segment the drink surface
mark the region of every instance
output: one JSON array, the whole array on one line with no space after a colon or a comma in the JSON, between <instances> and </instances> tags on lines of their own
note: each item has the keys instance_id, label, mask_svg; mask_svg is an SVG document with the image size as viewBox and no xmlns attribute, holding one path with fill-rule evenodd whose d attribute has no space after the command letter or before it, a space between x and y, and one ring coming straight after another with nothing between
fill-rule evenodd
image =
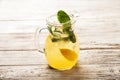
<instances>
[{"instance_id":1,"label":"drink surface","mask_svg":"<svg viewBox=\"0 0 120 80\"><path fill-rule=\"evenodd\" d=\"M64 41L66 40L61 40L54 42L52 40L52 36L50 35L48 35L46 40L45 49L46 57L49 65L54 68L60 70L64 70L72 68L76 63L78 59L79 51L79 47L78 40L74 43L73 44L70 40Z\"/></svg>"}]
</instances>

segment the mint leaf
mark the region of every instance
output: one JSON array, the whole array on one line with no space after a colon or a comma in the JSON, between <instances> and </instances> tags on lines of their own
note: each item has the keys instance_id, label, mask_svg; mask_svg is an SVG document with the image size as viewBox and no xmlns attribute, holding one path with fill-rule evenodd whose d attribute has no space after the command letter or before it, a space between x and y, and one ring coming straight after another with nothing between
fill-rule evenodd
<instances>
[{"instance_id":1,"label":"mint leaf","mask_svg":"<svg viewBox=\"0 0 120 80\"><path fill-rule=\"evenodd\" d=\"M71 27L70 18L68 14L62 10L59 10L57 14L58 19L61 24L62 22L64 29L63 27L63 32L68 32Z\"/></svg>"},{"instance_id":2,"label":"mint leaf","mask_svg":"<svg viewBox=\"0 0 120 80\"><path fill-rule=\"evenodd\" d=\"M52 28L51 30L52 26L48 26L49 33L50 32L53 36Z\"/></svg>"},{"instance_id":3,"label":"mint leaf","mask_svg":"<svg viewBox=\"0 0 120 80\"><path fill-rule=\"evenodd\" d=\"M76 41L76 39L73 31L71 31L72 29L69 15L65 12L63 10L59 10L57 14L58 21L61 23L62 23L63 27L63 31L64 33L68 33L69 34L69 38L74 44Z\"/></svg>"},{"instance_id":4,"label":"mint leaf","mask_svg":"<svg viewBox=\"0 0 120 80\"><path fill-rule=\"evenodd\" d=\"M57 14L58 19L60 23L65 23L71 20L70 19L70 18L68 14L62 10L59 10Z\"/></svg>"},{"instance_id":5,"label":"mint leaf","mask_svg":"<svg viewBox=\"0 0 120 80\"><path fill-rule=\"evenodd\" d=\"M72 42L75 43L76 41L76 39L73 31L70 31L69 33L69 37Z\"/></svg>"}]
</instances>

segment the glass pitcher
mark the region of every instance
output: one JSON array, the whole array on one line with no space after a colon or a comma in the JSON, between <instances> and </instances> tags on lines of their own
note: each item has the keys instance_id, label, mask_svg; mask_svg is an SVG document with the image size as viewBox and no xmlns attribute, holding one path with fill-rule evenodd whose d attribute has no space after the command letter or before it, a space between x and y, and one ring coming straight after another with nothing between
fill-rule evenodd
<instances>
[{"instance_id":1,"label":"glass pitcher","mask_svg":"<svg viewBox=\"0 0 120 80\"><path fill-rule=\"evenodd\" d=\"M73 33L74 33L74 29L73 28L76 21L76 17L72 14L70 15L69 15L71 20L70 21L62 24L59 23L57 19L57 15L53 15L49 17L46 19L47 27L45 28L37 28L35 36L36 41L35 39L35 41L37 48L39 52L45 53L46 58L48 62L48 65L55 69L60 70L64 70L71 69L77 62L79 54L79 45L78 40L76 34L74 34L75 40L76 38L75 42L72 42L70 39L69 34L64 31L65 30L63 26L66 25L70 26L69 25L69 22L71 23L71 27L70 31ZM50 33L46 34L48 35L43 37L46 38L45 43L42 44L44 44L44 48L41 49L41 45L40 43L42 39L40 35L43 30L46 30Z\"/></svg>"}]
</instances>

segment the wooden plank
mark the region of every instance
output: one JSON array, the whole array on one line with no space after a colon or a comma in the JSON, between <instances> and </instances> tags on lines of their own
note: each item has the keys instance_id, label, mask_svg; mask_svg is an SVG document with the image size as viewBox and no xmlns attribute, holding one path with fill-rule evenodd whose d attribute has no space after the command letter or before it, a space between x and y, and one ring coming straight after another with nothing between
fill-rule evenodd
<instances>
[{"instance_id":1,"label":"wooden plank","mask_svg":"<svg viewBox=\"0 0 120 80\"><path fill-rule=\"evenodd\" d=\"M10 1L8 0L2 1L4 0L0 1L0 20L28 20L41 19L45 19L44 15L52 14L53 13L60 9L62 9L70 11L78 11L78 10L80 11L83 17L84 16L91 17L92 14L94 15L91 11L96 11L97 14L96 15L103 14L107 12L105 11L110 11L107 14L111 15L118 14L120 6L118 5L120 5L120 1L118 0L104 0L100 1L96 0L74 0L76 1L70 0L65 0L67 1L61 0L60 1L52 0L51 2L48 0L44 0L46 1L38 0L40 1L34 0L35 1L31 0L19 1L14 0ZM90 12L88 15L87 15L81 12ZM65 5L68 4L70 5ZM101 11L103 12L98 12ZM42 15L44 16L41 16Z\"/></svg>"},{"instance_id":2,"label":"wooden plank","mask_svg":"<svg viewBox=\"0 0 120 80\"><path fill-rule=\"evenodd\" d=\"M5 80L54 80L52 79L57 80L75 80L73 79L77 80L81 80L79 79L86 80L98 80L96 79L88 79L78 78L80 77L76 78L70 77L65 78L67 77L62 78L64 77L60 78L62 77L56 78L52 78L40 77L28 77L20 78L22 77L18 78L14 78L16 79L10 78L6 78L8 79L2 78ZM103 79L98 79L101 80L105 80ZM2 80L2 79L1 78L1 80Z\"/></svg>"},{"instance_id":3,"label":"wooden plank","mask_svg":"<svg viewBox=\"0 0 120 80\"><path fill-rule=\"evenodd\" d=\"M120 62L119 64L120 60L120 49L116 50L111 50L107 49L109 50L105 49L106 50L84 50L86 51L82 50L80 52L79 62L77 63L82 64L86 64L84 65L88 64L92 65L90 64L99 64L97 65L104 64L109 64L114 65L114 66L118 64L119 66Z\"/></svg>"},{"instance_id":4,"label":"wooden plank","mask_svg":"<svg viewBox=\"0 0 120 80\"><path fill-rule=\"evenodd\" d=\"M114 12L117 14L112 13L115 15L112 15L112 14L108 16L108 14L106 14L111 12L108 12L104 14L102 14L102 11L100 15L99 13L99 17L96 12L97 11L92 11L87 13L84 12L83 14L87 15L92 12L93 14L86 17L87 16L82 16L80 11L79 13L78 11L78 13L80 17L76 19L78 20L77 21L74 27L76 28L73 28L77 31L79 31L86 32L90 30L91 31L99 31L100 29L100 32L106 32L104 31L111 32L118 32L120 31L119 27L120 29L119 25L120 27L119 21L120 23L120 16L119 14L120 12ZM45 19L41 19L39 20L30 20L16 21L12 20L14 21L0 21L0 33L32 33L36 31L34 30L38 27L43 28L47 27L45 20L46 21ZM103 31L101 30L104 29ZM74 10L73 12L75 12ZM98 12L100 12L99 10ZM48 16L50 16L49 14Z\"/></svg>"},{"instance_id":5,"label":"wooden plank","mask_svg":"<svg viewBox=\"0 0 120 80\"><path fill-rule=\"evenodd\" d=\"M46 66L45 65L33 66L8 66L0 67L0 79L5 80L15 80L13 79L18 80L16 79L21 80L34 80L43 79L48 80L56 79L58 80L63 79L72 80L70 79L75 80L73 79L80 80L78 79L87 80L85 79L90 80L88 79L93 80L98 80L96 79L103 80L110 80L108 79L115 80L120 79L120 74L119 69L120 71L120 65L103 64L101 65L80 65L76 67L73 68L73 69L65 71L60 71L52 69L50 69Z\"/></svg>"},{"instance_id":6,"label":"wooden plank","mask_svg":"<svg viewBox=\"0 0 120 80\"><path fill-rule=\"evenodd\" d=\"M17 65L15 66L20 65L35 65L46 64L45 54L44 56L44 54L37 51L0 51L0 65L3 66L8 65L12 65L14 66Z\"/></svg>"},{"instance_id":7,"label":"wooden plank","mask_svg":"<svg viewBox=\"0 0 120 80\"><path fill-rule=\"evenodd\" d=\"M20 33L18 34L0 34L0 46L1 50L19 50L32 49L32 50L35 49L34 40L34 36L33 38L34 34L24 34Z\"/></svg>"},{"instance_id":8,"label":"wooden plank","mask_svg":"<svg viewBox=\"0 0 120 80\"><path fill-rule=\"evenodd\" d=\"M0 65L2 66L9 65L13 66L11 65L15 66L24 65L22 66L27 65L25 66L29 65L27 66L32 65L30 66L34 65L32 66L37 65L43 65L41 64L45 65L44 64L46 65L47 64L46 60L45 55L39 52L35 51L0 51ZM89 65L87 64L91 65L93 64L95 65L108 64L115 65L113 64L117 65L120 64L120 50L111 50L107 49L109 50L105 49L107 50L80 50L80 54L78 62L79 65Z\"/></svg>"},{"instance_id":9,"label":"wooden plank","mask_svg":"<svg viewBox=\"0 0 120 80\"><path fill-rule=\"evenodd\" d=\"M104 32L99 32L98 30L98 33L94 34L95 31L92 32L91 30L90 34L82 31L82 29L78 36L80 45L80 49L82 50L91 49L120 49L120 36L119 38L120 33L119 32L111 33L111 35L109 31L107 34L107 31L103 33ZM5 50L35 50L37 49L35 45L35 33L12 33L8 34L6 33L4 34L0 34L0 50L4 51ZM46 37L47 35L46 33L42 33L41 35L41 39L42 38L40 42L41 44L41 49L42 47L44 48L45 35Z\"/></svg>"},{"instance_id":10,"label":"wooden plank","mask_svg":"<svg viewBox=\"0 0 120 80\"><path fill-rule=\"evenodd\" d=\"M119 80L120 78L120 50L85 50L81 50L80 52L80 56L77 65L70 70L62 71L55 70L48 67L47 63L45 60L45 56L42 54L35 52L37 51L30 52L32 51L8 51L4 52L0 51L0 79L3 80L42 80L54 80L52 79L59 80L63 79L68 80L80 80L78 79L87 80ZM3 61L4 63L1 62Z\"/></svg>"},{"instance_id":11,"label":"wooden plank","mask_svg":"<svg viewBox=\"0 0 120 80\"><path fill-rule=\"evenodd\" d=\"M24 20L26 21L0 21L0 33L31 33L35 32L35 31L37 27L42 27L40 28L45 27L46 27L46 25L45 20L35 20L31 21L27 20L28 21Z\"/></svg>"}]
</instances>

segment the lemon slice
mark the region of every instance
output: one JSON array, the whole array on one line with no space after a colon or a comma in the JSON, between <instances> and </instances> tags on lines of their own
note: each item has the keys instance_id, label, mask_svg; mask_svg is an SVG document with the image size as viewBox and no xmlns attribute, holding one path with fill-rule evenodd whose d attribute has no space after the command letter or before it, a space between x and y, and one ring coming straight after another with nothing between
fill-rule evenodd
<instances>
[{"instance_id":1,"label":"lemon slice","mask_svg":"<svg viewBox=\"0 0 120 80\"><path fill-rule=\"evenodd\" d=\"M79 45L77 40L75 43L73 43L70 41L65 41L61 40L56 42L52 42L52 40L50 39L52 39L50 35L49 35L46 40L45 49L46 57L49 65L54 68L60 70L64 70L72 68L76 63L78 59L79 49Z\"/></svg>"}]
</instances>

